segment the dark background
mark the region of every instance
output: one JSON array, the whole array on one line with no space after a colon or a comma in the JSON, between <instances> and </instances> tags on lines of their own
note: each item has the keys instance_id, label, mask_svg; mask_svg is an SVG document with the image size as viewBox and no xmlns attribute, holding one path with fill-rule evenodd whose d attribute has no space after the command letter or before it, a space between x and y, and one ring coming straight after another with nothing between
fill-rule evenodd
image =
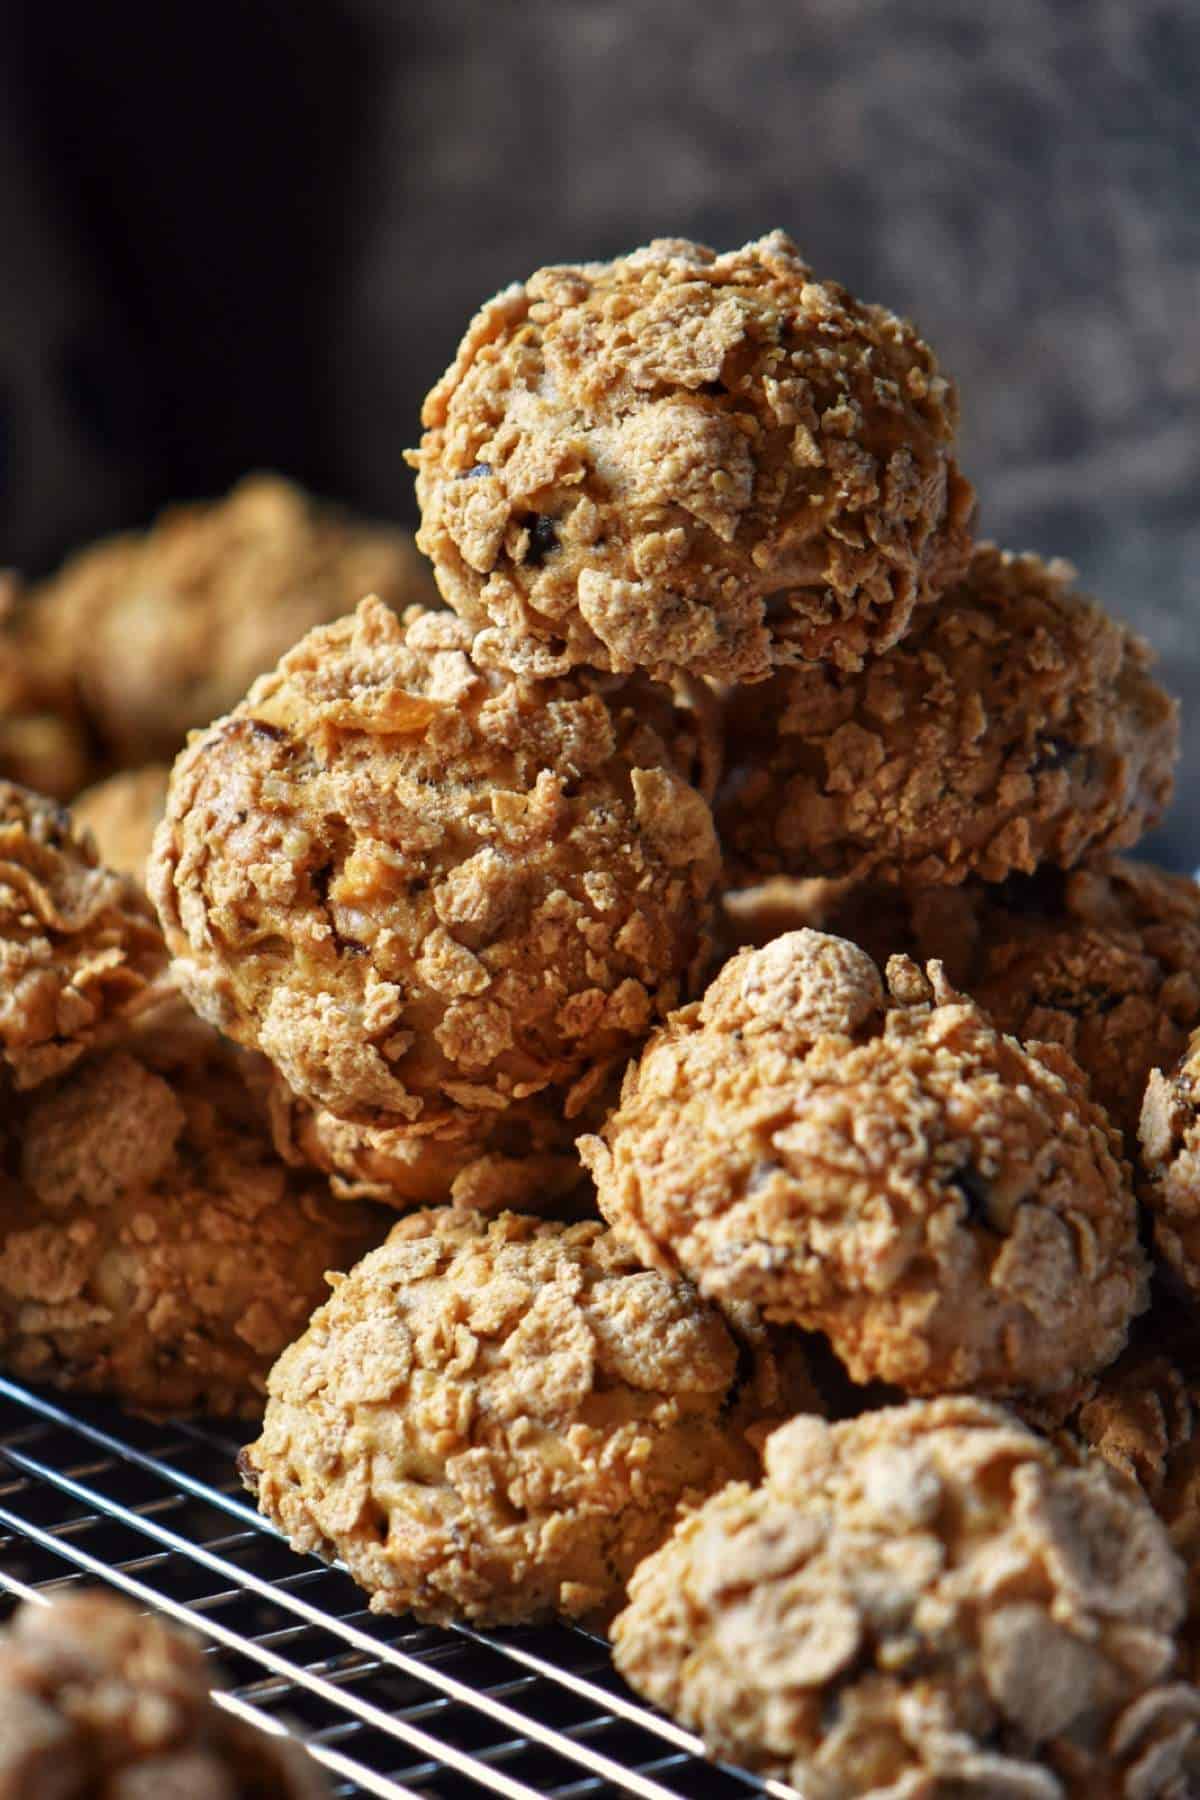
<instances>
[{"instance_id":1,"label":"dark background","mask_svg":"<svg viewBox=\"0 0 1200 1800\"><path fill-rule=\"evenodd\" d=\"M727 248L778 224L792 232L817 270L916 317L963 389L963 461L980 487L983 529L1010 545L1069 555L1095 590L1160 646L1167 680L1191 704L1186 781L1159 853L1181 863L1200 857L1200 638L1200 8L1189 0L804 0L414 0L208 0L203 7L122 3L60 8L9 0L0 7L0 559L40 571L87 533L143 519L167 498L220 491L248 466L268 465L381 516L413 518L411 479L400 452L417 437L419 403L482 297L543 262L607 256L656 234L687 234Z\"/></svg>"}]
</instances>

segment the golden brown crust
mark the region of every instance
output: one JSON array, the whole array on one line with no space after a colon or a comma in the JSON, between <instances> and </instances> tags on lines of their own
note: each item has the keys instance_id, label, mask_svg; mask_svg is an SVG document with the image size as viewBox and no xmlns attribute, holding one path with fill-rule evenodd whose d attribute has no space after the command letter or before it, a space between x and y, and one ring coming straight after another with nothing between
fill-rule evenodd
<instances>
[{"instance_id":1,"label":"golden brown crust","mask_svg":"<svg viewBox=\"0 0 1200 1800\"><path fill-rule=\"evenodd\" d=\"M290 1165L318 1169L329 1176L332 1193L341 1198L374 1200L400 1211L443 1201L487 1213L519 1208L529 1211L553 1210L586 1180L570 1137L583 1127L584 1120L562 1121L536 1100L508 1108L499 1122L489 1113L450 1115L442 1130L416 1136L406 1127L356 1125L296 1097L273 1070L266 1089L276 1150ZM600 1092L599 1100L614 1100L618 1080L615 1075ZM602 1116L602 1104L587 1109L587 1118Z\"/></svg>"},{"instance_id":2,"label":"golden brown crust","mask_svg":"<svg viewBox=\"0 0 1200 1800\"><path fill-rule=\"evenodd\" d=\"M166 949L146 897L133 881L99 865L92 840L76 829L69 814L50 800L0 780L0 1107L9 1083L25 1090L64 1071L94 1043L157 997L166 967Z\"/></svg>"},{"instance_id":3,"label":"golden brown crust","mask_svg":"<svg viewBox=\"0 0 1200 1800\"><path fill-rule=\"evenodd\" d=\"M59 1595L48 1604L26 1603L0 1635L0 1790L4 1800L140 1800L188 1796L188 1800L318 1800L329 1791L315 1763L294 1742L254 1730L213 1703L210 1666L196 1641L108 1593L97 1590Z\"/></svg>"},{"instance_id":4,"label":"golden brown crust","mask_svg":"<svg viewBox=\"0 0 1200 1800\"><path fill-rule=\"evenodd\" d=\"M1170 799L1178 744L1177 706L1150 676L1151 654L1146 644L1072 588L1070 566L982 546L975 551L966 578L920 619L897 647L853 673L827 663L778 674L766 688L733 689L727 705L727 773L715 810L732 880L746 882L777 872L931 885L958 883L972 873L992 883L1049 862L1071 867L1090 851L1127 848L1158 821Z\"/></svg>"},{"instance_id":5,"label":"golden brown crust","mask_svg":"<svg viewBox=\"0 0 1200 1800\"><path fill-rule=\"evenodd\" d=\"M933 600L966 564L972 496L951 457L958 402L928 348L909 324L814 277L790 240L779 231L726 255L683 240L661 240L610 263L546 268L498 295L475 316L453 364L425 401L421 447L413 456L423 521L417 543L431 557L443 595L478 632L475 655L532 675L557 675L576 665L663 675L680 668L726 680L761 680L773 665L829 657L849 667L901 637L916 605Z\"/></svg>"},{"instance_id":6,"label":"golden brown crust","mask_svg":"<svg viewBox=\"0 0 1200 1800\"><path fill-rule=\"evenodd\" d=\"M70 807L78 825L91 832L103 863L144 885L146 864L156 829L164 813L170 769L164 764L152 764L136 770L121 771L77 794Z\"/></svg>"},{"instance_id":7,"label":"golden brown crust","mask_svg":"<svg viewBox=\"0 0 1200 1800\"><path fill-rule=\"evenodd\" d=\"M758 1466L745 1432L812 1399L785 1382L765 1344L743 1353L719 1314L686 1285L644 1270L599 1222L566 1226L508 1213L495 1220L453 1208L410 1214L346 1279L272 1371L264 1433L243 1455L243 1472L263 1511L284 1529L296 1550L342 1558L379 1613L413 1611L420 1619L510 1623L552 1615L599 1615L616 1603L635 1564L666 1535L679 1506Z\"/></svg>"},{"instance_id":8,"label":"golden brown crust","mask_svg":"<svg viewBox=\"0 0 1200 1800\"><path fill-rule=\"evenodd\" d=\"M613 1634L616 1665L638 1691L702 1734L712 1754L784 1777L814 1800L917 1800L973 1794L993 1800L1160 1800L1192 1793L1197 1773L1200 1695L1174 1677L1172 1635L1183 1614L1183 1572L1149 1506L1097 1464L1079 1468L1000 1409L967 1398L908 1404L837 1425L797 1418L767 1440L765 1481L756 1491L734 1483L681 1522L671 1540L637 1570Z\"/></svg>"},{"instance_id":9,"label":"golden brown crust","mask_svg":"<svg viewBox=\"0 0 1200 1800\"><path fill-rule=\"evenodd\" d=\"M678 999L691 965L707 950L708 897L719 859L707 803L690 783L704 733L666 690L599 677L530 684L478 671L466 656L467 628L451 614L411 613L403 624L375 600L347 620L309 635L229 718L194 740L173 771L168 813L151 862L151 885L183 985L200 1011L233 1037L263 1050L298 1096L352 1124L428 1137L439 1165L446 1139L485 1143L515 1107L537 1116L543 1146L568 1147L573 1126L614 1060L623 1057Z\"/></svg>"},{"instance_id":10,"label":"golden brown crust","mask_svg":"<svg viewBox=\"0 0 1200 1800\"><path fill-rule=\"evenodd\" d=\"M713 1298L750 1300L772 1320L824 1331L856 1380L882 1379L919 1394L969 1388L981 1393L1032 1392L1066 1396L1121 1349L1130 1320L1146 1303L1146 1275L1127 1170L1113 1155L1118 1140L1071 1059L1052 1045L1023 1045L999 1033L977 1006L947 987L937 963L926 977L907 959L892 959L886 1005L876 968L865 953L839 940L802 930L732 959L701 1002L674 1015L627 1074L620 1104L600 1137L580 1140L604 1216L652 1266L682 1270Z\"/></svg>"},{"instance_id":11,"label":"golden brown crust","mask_svg":"<svg viewBox=\"0 0 1200 1800\"><path fill-rule=\"evenodd\" d=\"M406 531L364 524L322 506L277 476L248 477L220 501L168 508L147 532L110 538L80 552L30 596L30 623L47 657L79 695L85 711L110 755L124 767L174 757L188 732L231 710L254 680L310 629L344 614L371 591L395 607L436 598L431 578Z\"/></svg>"},{"instance_id":12,"label":"golden brown crust","mask_svg":"<svg viewBox=\"0 0 1200 1800\"><path fill-rule=\"evenodd\" d=\"M804 926L837 933L860 945L882 964L893 952L942 961L951 981L979 1001L1002 1030L1020 1038L1054 1042L1067 1049L1089 1077L1092 1094L1123 1132L1127 1156L1136 1161L1142 1101L1151 1070L1172 1071L1200 1022L1200 887L1190 878L1124 859L1101 856L1066 874L1051 869L991 886L971 881L956 889L899 890L881 885L779 879L723 896L720 932L725 952Z\"/></svg>"},{"instance_id":13,"label":"golden brown crust","mask_svg":"<svg viewBox=\"0 0 1200 1800\"><path fill-rule=\"evenodd\" d=\"M121 1047L96 1053L23 1100L10 1101L0 1126L0 1362L23 1379L113 1396L139 1411L160 1415L193 1412L261 1417L267 1371L326 1293L326 1270L347 1267L386 1231L387 1216L368 1207L334 1203L320 1179L289 1171L275 1155L251 1086L236 1056L196 1022L156 1020L143 1034L128 1033Z\"/></svg>"}]
</instances>

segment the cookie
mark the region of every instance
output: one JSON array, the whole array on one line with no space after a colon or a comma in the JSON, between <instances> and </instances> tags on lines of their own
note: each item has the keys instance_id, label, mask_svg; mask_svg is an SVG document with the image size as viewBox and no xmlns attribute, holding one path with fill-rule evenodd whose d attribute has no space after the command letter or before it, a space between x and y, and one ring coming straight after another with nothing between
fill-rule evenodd
<instances>
[{"instance_id":1,"label":"cookie","mask_svg":"<svg viewBox=\"0 0 1200 1800\"><path fill-rule=\"evenodd\" d=\"M637 1562L666 1537L679 1507L758 1467L746 1430L813 1401L802 1381L782 1382L770 1352L755 1353L690 1286L644 1270L598 1222L566 1226L508 1213L492 1220L454 1208L411 1214L348 1276L273 1370L263 1434L242 1453L241 1470L262 1511L285 1531L295 1550L340 1559L371 1598L371 1610L440 1622L512 1624L551 1616L592 1617L612 1610Z\"/></svg>"},{"instance_id":2,"label":"cookie","mask_svg":"<svg viewBox=\"0 0 1200 1800\"><path fill-rule=\"evenodd\" d=\"M289 1170L273 1152L267 1126L238 1057L196 1022L181 1017L174 1032L162 1021L74 1064L66 1074L9 1103L0 1122L0 1364L23 1380L112 1397L141 1413L262 1416L266 1373L327 1293L326 1271L348 1268L387 1231L387 1214L332 1200L320 1178Z\"/></svg>"},{"instance_id":3,"label":"cookie","mask_svg":"<svg viewBox=\"0 0 1200 1800\"><path fill-rule=\"evenodd\" d=\"M476 658L542 677L579 666L757 682L778 665L828 658L847 668L900 639L916 606L932 601L963 571L970 545L971 490L953 463L957 397L913 326L813 275L790 240L778 232L724 255L682 239L664 239L611 262L547 268L499 293L472 321L454 363L425 400L421 446L412 456L423 519L417 542L432 561L443 597L477 630Z\"/></svg>"},{"instance_id":4,"label":"cookie","mask_svg":"<svg viewBox=\"0 0 1200 1800\"><path fill-rule=\"evenodd\" d=\"M1094 1800L1095 1795L1164 1800L1192 1792L1200 1760L1200 1694L1176 1677L1173 1635L1184 1613L1184 1572L1149 1504L1098 1464L1080 1468L998 1407L963 1398L911 1403L832 1426L809 1416L786 1424L766 1441L766 1478L757 1490L735 1482L688 1517L630 1581L630 1603L612 1628L616 1666L638 1692L702 1735L711 1754L780 1777L814 1800L901 1800L971 1794L1005 1800Z\"/></svg>"},{"instance_id":5,"label":"cookie","mask_svg":"<svg viewBox=\"0 0 1200 1800\"><path fill-rule=\"evenodd\" d=\"M217 1706L212 1696L211 1666L195 1640L105 1591L73 1591L56 1596L49 1604L26 1603L0 1634L0 1790L6 1800L174 1800L318 1800L329 1791L315 1763L294 1741L256 1730Z\"/></svg>"},{"instance_id":6,"label":"cookie","mask_svg":"<svg viewBox=\"0 0 1200 1800\"><path fill-rule=\"evenodd\" d=\"M161 988L168 958L152 910L137 883L99 864L94 843L55 802L0 780L0 1104L10 1083L23 1090L62 1072L109 1031L153 1001Z\"/></svg>"},{"instance_id":7,"label":"cookie","mask_svg":"<svg viewBox=\"0 0 1200 1800\"><path fill-rule=\"evenodd\" d=\"M126 768L169 759L180 749L189 729L207 724L236 706L252 682L312 627L340 617L371 591L396 607L434 598L433 583L407 532L367 525L317 503L286 481L262 475L246 479L219 501L168 508L146 533L123 534L84 549L30 595L31 623L48 659L74 691L109 758Z\"/></svg>"},{"instance_id":8,"label":"cookie","mask_svg":"<svg viewBox=\"0 0 1200 1800\"><path fill-rule=\"evenodd\" d=\"M54 677L26 637L16 582L0 573L0 777L60 800L68 799L93 776L95 753L67 683Z\"/></svg>"},{"instance_id":9,"label":"cookie","mask_svg":"<svg viewBox=\"0 0 1200 1800\"><path fill-rule=\"evenodd\" d=\"M144 884L145 869L155 831L163 815L170 770L165 764L152 764L140 769L121 771L92 786L74 798L71 809L78 825L91 832L104 864Z\"/></svg>"},{"instance_id":10,"label":"cookie","mask_svg":"<svg viewBox=\"0 0 1200 1800\"><path fill-rule=\"evenodd\" d=\"M176 766L149 876L180 980L198 1010L231 1036L263 1051L298 1097L356 1126L402 1131L443 1170L447 1145L464 1138L473 1157L531 1112L537 1119L528 1147L570 1146L572 1124L613 1061L625 1057L683 992L691 966L707 951L708 897L720 859L707 802L687 777L698 774L705 726L666 689L596 677L530 683L479 670L465 653L470 631L454 615L414 612L404 621L374 600L348 619L309 635L230 717L194 739Z\"/></svg>"},{"instance_id":11,"label":"cookie","mask_svg":"<svg viewBox=\"0 0 1200 1800\"><path fill-rule=\"evenodd\" d=\"M855 672L827 663L778 673L767 686L732 690L727 702L727 772L715 810L731 880L746 883L774 873L893 881L910 885L954 884L973 874L991 883L1049 862L1069 868L1091 851L1127 848L1159 821L1171 797L1178 742L1177 707L1152 677L1149 646L1073 588L1070 566L984 546L975 550L965 579L916 620L902 643Z\"/></svg>"},{"instance_id":12,"label":"cookie","mask_svg":"<svg viewBox=\"0 0 1200 1800\"><path fill-rule=\"evenodd\" d=\"M699 1003L676 1013L626 1075L621 1101L602 1135L580 1140L604 1217L652 1267L682 1271L713 1299L751 1302L773 1321L823 1331L856 1381L882 1380L911 1392L1036 1393L1069 1401L1080 1381L1115 1358L1147 1296L1146 1266L1137 1238L1134 1197L1117 1138L1073 1061L1055 1046L1021 1043L998 1032L980 1008L947 985L939 966L892 959L886 988L867 953L828 935L802 930L732 959Z\"/></svg>"},{"instance_id":13,"label":"cookie","mask_svg":"<svg viewBox=\"0 0 1200 1800\"><path fill-rule=\"evenodd\" d=\"M416 1135L405 1125L358 1125L299 1099L273 1070L266 1089L275 1147L288 1164L323 1171L337 1197L373 1200L399 1211L447 1200L459 1206L490 1213L517 1208L555 1211L586 1179L569 1137L604 1114L604 1101L615 1098L616 1076L602 1086L581 1117L566 1123L536 1098L508 1107L500 1121L488 1112L451 1114L424 1135Z\"/></svg>"},{"instance_id":14,"label":"cookie","mask_svg":"<svg viewBox=\"0 0 1200 1800\"><path fill-rule=\"evenodd\" d=\"M719 933L724 953L804 925L847 936L882 963L894 952L943 961L949 980L975 997L1005 1033L1061 1044L1088 1074L1092 1095L1122 1130L1126 1156L1136 1161L1142 1103L1151 1070L1172 1071L1200 1022L1200 888L1192 879L1124 858L1100 856L1069 873L1048 869L993 885L970 881L955 889L901 890L875 883L798 882L780 878L723 896Z\"/></svg>"}]
</instances>

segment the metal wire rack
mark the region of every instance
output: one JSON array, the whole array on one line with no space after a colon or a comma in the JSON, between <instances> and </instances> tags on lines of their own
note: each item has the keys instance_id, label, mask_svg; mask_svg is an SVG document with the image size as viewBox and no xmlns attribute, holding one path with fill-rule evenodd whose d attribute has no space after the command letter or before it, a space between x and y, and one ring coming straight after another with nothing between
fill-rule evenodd
<instances>
[{"instance_id":1,"label":"metal wire rack","mask_svg":"<svg viewBox=\"0 0 1200 1800\"><path fill-rule=\"evenodd\" d=\"M509 1800L742 1800L762 1792L794 1800L790 1788L704 1761L698 1739L636 1701L615 1674L602 1639L568 1627L488 1633L423 1627L408 1619L376 1619L345 1572L295 1555L246 1501L232 1468L239 1441L228 1429L181 1423L153 1425L103 1407L64 1403L0 1378L0 1620L17 1602L73 1582L106 1583L142 1605L188 1624L205 1638L233 1684L220 1703L265 1729L297 1735L327 1769L336 1794L449 1800L501 1794Z\"/></svg>"}]
</instances>

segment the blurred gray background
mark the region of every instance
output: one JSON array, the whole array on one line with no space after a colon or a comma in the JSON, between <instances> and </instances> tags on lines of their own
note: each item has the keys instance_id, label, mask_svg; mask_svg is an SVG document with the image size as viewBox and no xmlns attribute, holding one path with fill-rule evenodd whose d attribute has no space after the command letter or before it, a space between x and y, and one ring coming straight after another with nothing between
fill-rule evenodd
<instances>
[{"instance_id":1,"label":"blurred gray background","mask_svg":"<svg viewBox=\"0 0 1200 1800\"><path fill-rule=\"evenodd\" d=\"M483 296L542 262L608 256L656 234L691 234L724 248L781 224L820 272L915 316L962 387L964 463L980 487L982 528L1010 545L1070 555L1089 584L1158 644L1167 680L1189 703L1186 779L1169 828L1153 848L1176 862L1200 861L1200 7L1187 0L911 0L538 0L506 6L495 1L213 0L201 11L121 1L68 13L9 0L0 22L0 224L7 268L0 290L0 559L41 569L86 533L144 518L167 497L218 491L249 465L270 465L382 516L412 517L411 481L400 452L416 439L420 401Z\"/></svg>"}]
</instances>

